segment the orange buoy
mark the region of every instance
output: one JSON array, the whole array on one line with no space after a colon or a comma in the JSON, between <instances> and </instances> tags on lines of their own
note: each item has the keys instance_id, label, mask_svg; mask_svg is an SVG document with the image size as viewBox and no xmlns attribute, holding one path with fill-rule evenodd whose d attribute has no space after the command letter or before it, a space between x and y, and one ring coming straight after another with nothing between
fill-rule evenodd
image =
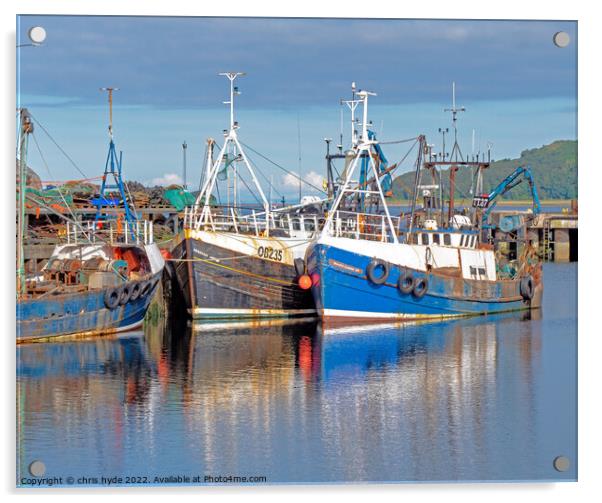
<instances>
[{"instance_id":1,"label":"orange buoy","mask_svg":"<svg viewBox=\"0 0 602 503\"><path fill-rule=\"evenodd\" d=\"M306 274L304 274L299 277L298 283L300 288L304 290L311 288L312 284L312 282L311 277Z\"/></svg>"},{"instance_id":2,"label":"orange buoy","mask_svg":"<svg viewBox=\"0 0 602 503\"><path fill-rule=\"evenodd\" d=\"M172 259L172 256L169 250L165 249L160 249L160 252L164 260L168 260Z\"/></svg>"}]
</instances>

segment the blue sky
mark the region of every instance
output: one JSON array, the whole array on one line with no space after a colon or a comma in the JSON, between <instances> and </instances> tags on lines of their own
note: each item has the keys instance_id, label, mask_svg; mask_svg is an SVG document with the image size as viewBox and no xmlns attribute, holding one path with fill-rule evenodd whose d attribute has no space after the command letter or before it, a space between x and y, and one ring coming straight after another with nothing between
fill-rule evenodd
<instances>
[{"instance_id":1,"label":"blue sky","mask_svg":"<svg viewBox=\"0 0 602 503\"><path fill-rule=\"evenodd\" d=\"M458 104L468 108L459 121L463 152L470 152L473 128L483 150L490 140L495 158L514 157L524 150L558 139L576 138L576 23L549 21L474 21L287 19L26 16L17 19L17 39L25 43L28 28L37 24L45 27L49 36L44 47L20 49L17 105L26 106L90 177L102 173L107 144L106 96L97 91L101 86L116 86L114 117L117 148L123 150L125 177L146 182L182 173L181 141L187 140L189 183L197 183L207 136L219 139L228 122L227 108L220 103L227 98L227 81L216 74L227 69L248 72L238 83L241 90L237 111L243 141L287 168L298 171L298 119L301 133L301 171L305 177L324 173L324 137L338 137L340 126L340 97L348 97L351 80L379 95L371 100L371 118L380 139L389 140L426 134L430 143L441 144L437 128L451 126L449 116L442 111L451 102L451 82L456 81ZM35 134L54 178L75 178L80 176L39 130ZM293 194L297 189L287 186L281 172L255 157L261 171L272 178L280 193ZM562 50L551 43L554 32L567 30L573 42ZM33 143L29 162L45 178L50 178ZM385 151L392 160L405 154L404 147L392 146ZM345 110L345 142L348 138L348 115Z\"/></svg>"}]
</instances>

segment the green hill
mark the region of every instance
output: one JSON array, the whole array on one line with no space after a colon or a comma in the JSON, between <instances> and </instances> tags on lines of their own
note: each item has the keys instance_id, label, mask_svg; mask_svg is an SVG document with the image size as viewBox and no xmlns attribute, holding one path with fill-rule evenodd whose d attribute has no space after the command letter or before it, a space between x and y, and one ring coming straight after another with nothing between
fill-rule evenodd
<instances>
[{"instance_id":1,"label":"green hill","mask_svg":"<svg viewBox=\"0 0 602 503\"><path fill-rule=\"evenodd\" d=\"M483 187L484 192L488 193L518 166L529 165L535 181L540 199L570 199L577 198L577 140L558 140L548 145L523 151L518 159L505 159L493 162L489 168L484 171ZM398 199L409 199L414 180L414 172L409 172L401 175L393 181L393 198ZM470 197L469 192L471 181L471 170L461 168L456 174L456 198ZM504 199L511 200L530 199L528 183L522 183L505 194ZM449 173L445 170L443 175L444 195L449 189ZM426 184L431 183L430 175L421 183Z\"/></svg>"}]
</instances>

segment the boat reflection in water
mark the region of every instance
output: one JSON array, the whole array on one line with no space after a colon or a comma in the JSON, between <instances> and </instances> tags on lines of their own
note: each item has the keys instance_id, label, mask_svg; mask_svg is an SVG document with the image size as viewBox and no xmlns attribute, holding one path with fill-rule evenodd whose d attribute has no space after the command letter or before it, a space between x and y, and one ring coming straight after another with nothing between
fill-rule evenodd
<instances>
[{"instance_id":1,"label":"boat reflection in water","mask_svg":"<svg viewBox=\"0 0 602 503\"><path fill-rule=\"evenodd\" d=\"M145 335L59 344L37 344L18 347L20 416L19 433L20 469L24 472L33 459L45 460L49 475L107 474L166 476L171 474L265 476L268 482L575 479L576 467L562 474L552 469L552 459L561 453L576 460L571 388L551 390L548 373L567 353L561 346L543 350L540 321L516 314L449 322L323 329L312 320L285 320L237 325L194 325L183 332L147 326Z\"/></svg>"}]
</instances>

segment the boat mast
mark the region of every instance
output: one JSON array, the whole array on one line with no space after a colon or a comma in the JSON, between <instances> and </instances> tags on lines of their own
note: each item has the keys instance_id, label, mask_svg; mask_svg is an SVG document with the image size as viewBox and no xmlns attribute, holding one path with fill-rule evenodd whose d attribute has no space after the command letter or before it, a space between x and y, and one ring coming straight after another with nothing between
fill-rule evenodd
<instances>
[{"instance_id":1,"label":"boat mast","mask_svg":"<svg viewBox=\"0 0 602 503\"><path fill-rule=\"evenodd\" d=\"M26 230L26 218L25 211L27 168L27 161L28 141L29 135L33 133L33 125L30 114L26 108L20 109L20 126L19 149L19 188L18 211L17 216L18 220L17 237L17 298L23 298L26 294L25 268L24 261L24 241Z\"/></svg>"},{"instance_id":2,"label":"boat mast","mask_svg":"<svg viewBox=\"0 0 602 503\"><path fill-rule=\"evenodd\" d=\"M227 157L228 148L231 147L238 152L237 158L240 157L250 174L254 185L260 196L264 208L266 220L266 234L269 233L270 206L253 169L237 137L237 131L240 125L235 121L234 108L234 97L240 94L238 87L234 87L234 81L240 76L244 76L245 72L225 72L218 74L228 78L230 82L230 100L222 103L230 105L230 126L229 130L225 131L225 142L215 162L212 167L195 203L195 208L198 208L203 202L203 207L200 215L195 224L197 229L204 223L208 223L211 217L210 206L210 198L216 183L220 167L222 163Z\"/></svg>"},{"instance_id":3,"label":"boat mast","mask_svg":"<svg viewBox=\"0 0 602 503\"><path fill-rule=\"evenodd\" d=\"M368 131L368 97L377 95L371 92L361 90L356 93L359 98L358 102L363 104L362 133L353 149L355 155L347 171L343 186L340 189L329 213L322 232L327 233L331 231L334 216L339 208L343 198L348 193L354 194L371 193L374 191L369 191L360 187L353 189L350 187L353 174L363 156L368 156L370 165L372 169L377 190L385 212L386 218L392 237L394 244L399 242L396 230L393 224L387 204L382 189L378 169L374 160L370 153L371 147L379 142L369 138ZM354 87L354 98L355 96L355 85Z\"/></svg>"},{"instance_id":4,"label":"boat mast","mask_svg":"<svg viewBox=\"0 0 602 503\"><path fill-rule=\"evenodd\" d=\"M457 139L457 113L466 111L465 107L456 107L455 82L452 82L452 107L443 110L447 112L451 112L452 116L452 125L454 133L454 144L450 156L450 161L458 162L458 156L460 157L460 161L463 161L463 157ZM448 222L451 222L454 215L455 183L455 177L458 167L456 164L452 164L450 168L450 194L448 212Z\"/></svg>"},{"instance_id":5,"label":"boat mast","mask_svg":"<svg viewBox=\"0 0 602 503\"><path fill-rule=\"evenodd\" d=\"M362 101L361 99L356 99L356 83L352 82L351 86L352 90L352 96L351 100L341 100L341 104L347 105L351 112L351 147L353 148L357 146L358 142L358 137L356 127L357 120L355 117L355 111L356 109ZM341 148L342 146L342 132L341 134Z\"/></svg>"},{"instance_id":6,"label":"boat mast","mask_svg":"<svg viewBox=\"0 0 602 503\"><path fill-rule=\"evenodd\" d=\"M107 214L103 215L101 210L105 199L105 194L116 189L119 193L124 207L126 226L132 234L132 239L135 239L134 224L136 218L130 208L122 178L122 153L117 157L113 134L112 121L112 117L113 91L119 90L119 88L106 87L99 90L108 92L109 116L109 122L108 131L110 142L100 190L100 199L95 218L95 226L96 228L100 220L109 218ZM114 184L107 185L107 176L112 176Z\"/></svg>"}]
</instances>

